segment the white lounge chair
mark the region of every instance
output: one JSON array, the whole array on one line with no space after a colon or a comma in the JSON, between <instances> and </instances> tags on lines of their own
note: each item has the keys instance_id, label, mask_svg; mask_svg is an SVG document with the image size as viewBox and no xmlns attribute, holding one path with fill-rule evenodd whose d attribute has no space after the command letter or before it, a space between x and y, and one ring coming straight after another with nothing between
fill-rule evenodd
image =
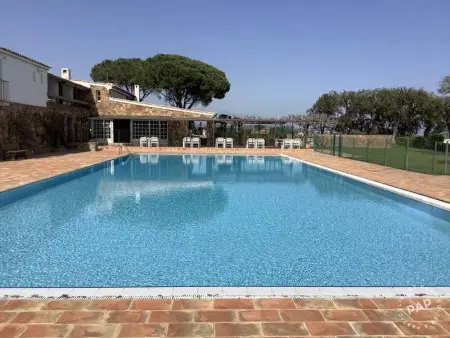
<instances>
[{"instance_id":1,"label":"white lounge chair","mask_svg":"<svg viewBox=\"0 0 450 338\"><path fill-rule=\"evenodd\" d=\"M246 144L246 148L256 148L256 139L252 138L248 138Z\"/></svg>"},{"instance_id":2,"label":"white lounge chair","mask_svg":"<svg viewBox=\"0 0 450 338\"><path fill-rule=\"evenodd\" d=\"M295 138L294 140L293 138L292 148L295 148L300 149L302 147L302 143L303 143L301 138Z\"/></svg>"},{"instance_id":3,"label":"white lounge chair","mask_svg":"<svg viewBox=\"0 0 450 338\"><path fill-rule=\"evenodd\" d=\"M259 138L256 141L256 148L265 148L265 139Z\"/></svg>"},{"instance_id":4,"label":"white lounge chair","mask_svg":"<svg viewBox=\"0 0 450 338\"><path fill-rule=\"evenodd\" d=\"M188 145L189 146L191 146L191 138L189 137L184 137L182 143L183 148L184 148Z\"/></svg>"},{"instance_id":5,"label":"white lounge chair","mask_svg":"<svg viewBox=\"0 0 450 338\"><path fill-rule=\"evenodd\" d=\"M218 137L217 139L216 137L216 142L215 144L216 148L219 148L221 144L224 149L226 147L225 140L223 137Z\"/></svg>"},{"instance_id":6,"label":"white lounge chair","mask_svg":"<svg viewBox=\"0 0 450 338\"><path fill-rule=\"evenodd\" d=\"M282 149L287 149L285 148L292 149L293 147L293 139L284 139L282 145Z\"/></svg>"},{"instance_id":7,"label":"white lounge chair","mask_svg":"<svg viewBox=\"0 0 450 338\"><path fill-rule=\"evenodd\" d=\"M148 147L152 147L154 145L157 147L159 147L159 138L157 137L151 137L149 138L148 139Z\"/></svg>"},{"instance_id":8,"label":"white lounge chair","mask_svg":"<svg viewBox=\"0 0 450 338\"><path fill-rule=\"evenodd\" d=\"M230 148L233 148L233 144L234 142L233 138L226 138L225 141L225 147L226 149L229 145Z\"/></svg>"},{"instance_id":9,"label":"white lounge chair","mask_svg":"<svg viewBox=\"0 0 450 338\"><path fill-rule=\"evenodd\" d=\"M148 145L148 138L146 137L141 137L139 140L140 147L143 147Z\"/></svg>"},{"instance_id":10,"label":"white lounge chair","mask_svg":"<svg viewBox=\"0 0 450 338\"><path fill-rule=\"evenodd\" d=\"M201 145L201 143L200 138L198 137L192 137L191 140L191 147L194 147L196 144L199 149Z\"/></svg>"}]
</instances>

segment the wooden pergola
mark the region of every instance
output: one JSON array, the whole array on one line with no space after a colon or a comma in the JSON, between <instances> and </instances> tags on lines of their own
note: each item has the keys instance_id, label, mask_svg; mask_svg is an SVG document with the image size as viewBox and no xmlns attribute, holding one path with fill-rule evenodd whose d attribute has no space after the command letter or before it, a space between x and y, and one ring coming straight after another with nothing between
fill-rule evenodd
<instances>
[{"instance_id":1,"label":"wooden pergola","mask_svg":"<svg viewBox=\"0 0 450 338\"><path fill-rule=\"evenodd\" d=\"M292 139L296 130L302 129L303 138L306 145L309 135L309 131L311 127L315 130L319 130L323 129L330 130L334 129L336 122L336 118L324 116L325 115L290 115L292 116L274 118L270 117L242 117L216 118L212 119L212 138L214 139L218 134L217 125L228 130L228 125L237 127L238 129L246 125L261 125L266 127L258 130L260 131L266 129L275 129L275 135L269 135L265 133L254 133L258 136L263 136L268 139L274 139L279 138L277 127L281 127L281 138L285 137L285 130ZM219 135L223 137L228 135Z\"/></svg>"}]
</instances>

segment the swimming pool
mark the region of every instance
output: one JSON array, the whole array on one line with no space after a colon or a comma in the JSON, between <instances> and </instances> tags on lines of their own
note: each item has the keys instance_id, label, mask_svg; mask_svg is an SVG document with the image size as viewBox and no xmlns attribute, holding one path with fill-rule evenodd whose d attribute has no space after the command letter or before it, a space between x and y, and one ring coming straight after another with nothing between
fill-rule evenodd
<instances>
[{"instance_id":1,"label":"swimming pool","mask_svg":"<svg viewBox=\"0 0 450 338\"><path fill-rule=\"evenodd\" d=\"M128 156L0 194L0 287L126 287L151 286L450 286L450 213L285 157L274 156L174 155L145 155Z\"/></svg>"}]
</instances>

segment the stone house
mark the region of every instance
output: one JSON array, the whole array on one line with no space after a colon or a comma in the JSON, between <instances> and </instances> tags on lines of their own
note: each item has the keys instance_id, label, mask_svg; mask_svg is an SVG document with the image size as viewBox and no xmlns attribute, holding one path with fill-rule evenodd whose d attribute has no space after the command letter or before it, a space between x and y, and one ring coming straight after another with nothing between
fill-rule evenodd
<instances>
[{"instance_id":1,"label":"stone house","mask_svg":"<svg viewBox=\"0 0 450 338\"><path fill-rule=\"evenodd\" d=\"M92 108L92 115L90 119L90 126L92 138L102 144L109 144L122 143L138 145L140 137L158 136L161 146L181 146L182 138L189 135L193 123L201 121L207 129L211 130L214 113L171 107L143 102L139 102L138 96L133 95L110 83L99 83L77 80L70 80L91 90L90 101ZM210 137L203 142L208 145L212 144L212 138ZM139 94L139 87L135 86L135 92Z\"/></svg>"}]
</instances>

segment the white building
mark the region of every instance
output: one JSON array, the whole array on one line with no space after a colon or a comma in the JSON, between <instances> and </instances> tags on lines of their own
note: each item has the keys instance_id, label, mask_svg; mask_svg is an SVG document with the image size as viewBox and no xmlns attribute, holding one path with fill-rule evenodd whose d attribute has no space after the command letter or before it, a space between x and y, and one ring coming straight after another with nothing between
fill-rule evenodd
<instances>
[{"instance_id":1,"label":"white building","mask_svg":"<svg viewBox=\"0 0 450 338\"><path fill-rule=\"evenodd\" d=\"M8 49L0 47L0 102L3 104L10 102L43 107L47 106L48 75L47 74L50 67L44 64Z\"/></svg>"}]
</instances>

